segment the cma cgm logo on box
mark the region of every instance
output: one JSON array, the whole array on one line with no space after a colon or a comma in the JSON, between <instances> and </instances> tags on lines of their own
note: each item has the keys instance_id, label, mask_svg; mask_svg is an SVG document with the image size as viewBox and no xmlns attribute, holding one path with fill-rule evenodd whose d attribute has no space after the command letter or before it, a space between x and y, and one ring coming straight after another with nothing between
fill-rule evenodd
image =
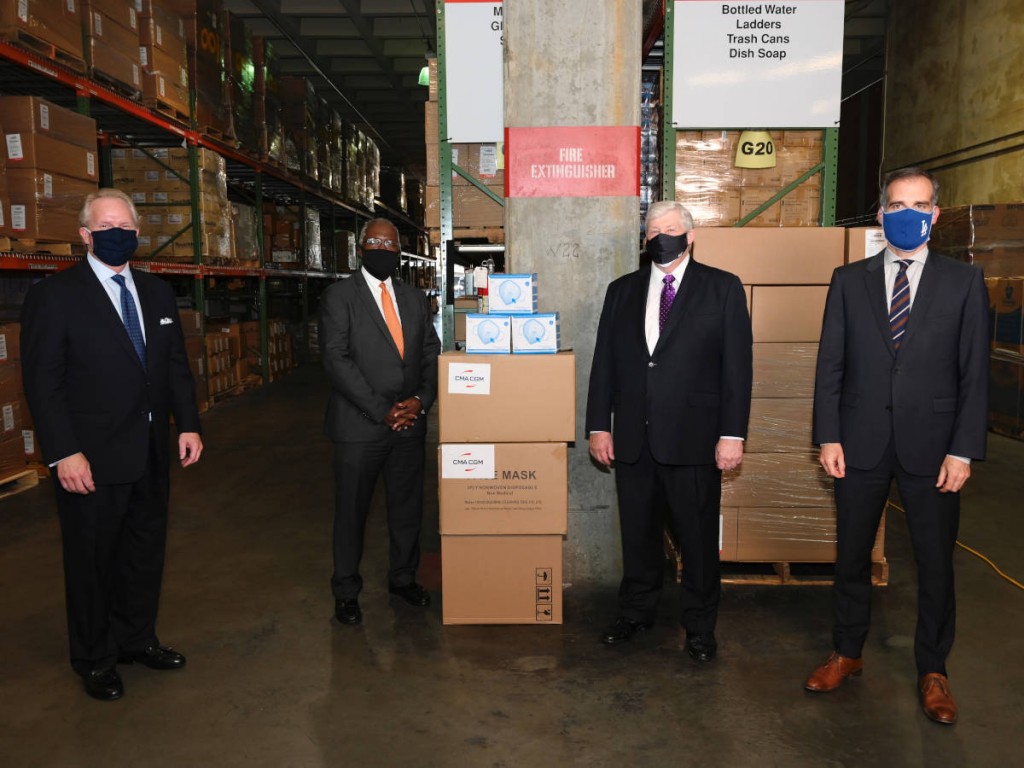
<instances>
[{"instance_id":1,"label":"cma cgm logo on box","mask_svg":"<svg viewBox=\"0 0 1024 768\"><path fill-rule=\"evenodd\" d=\"M442 479L495 479L495 452L493 444L443 444L441 448L441 473Z\"/></svg>"},{"instance_id":2,"label":"cma cgm logo on box","mask_svg":"<svg viewBox=\"0 0 1024 768\"><path fill-rule=\"evenodd\" d=\"M448 394L465 394L490 395L491 371L491 365L487 363L477 363L453 362L448 364Z\"/></svg>"}]
</instances>

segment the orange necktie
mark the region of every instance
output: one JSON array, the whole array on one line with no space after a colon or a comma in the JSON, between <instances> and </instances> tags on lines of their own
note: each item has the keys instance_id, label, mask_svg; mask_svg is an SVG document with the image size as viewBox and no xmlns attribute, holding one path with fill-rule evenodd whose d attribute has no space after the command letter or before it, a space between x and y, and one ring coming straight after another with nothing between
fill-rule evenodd
<instances>
[{"instance_id":1,"label":"orange necktie","mask_svg":"<svg viewBox=\"0 0 1024 768\"><path fill-rule=\"evenodd\" d=\"M400 357L404 358L404 338L401 324L397 314L393 303L385 283L381 281L380 286L383 311L386 324L399 351Z\"/></svg>"}]
</instances>

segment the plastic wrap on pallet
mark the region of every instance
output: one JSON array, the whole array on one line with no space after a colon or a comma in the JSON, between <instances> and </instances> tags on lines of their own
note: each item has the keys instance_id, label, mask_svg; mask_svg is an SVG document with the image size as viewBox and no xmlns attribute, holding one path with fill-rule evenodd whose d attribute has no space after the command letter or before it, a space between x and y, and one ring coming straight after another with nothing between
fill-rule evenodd
<instances>
[{"instance_id":1,"label":"plastic wrap on pallet","mask_svg":"<svg viewBox=\"0 0 1024 768\"><path fill-rule=\"evenodd\" d=\"M816 453L809 450L805 453L784 453L746 454L739 469L723 472L722 506L745 507L827 507L833 504L832 482L818 463Z\"/></svg>"},{"instance_id":2,"label":"plastic wrap on pallet","mask_svg":"<svg viewBox=\"0 0 1024 768\"><path fill-rule=\"evenodd\" d=\"M188 76L194 87L196 98L195 118L201 131L227 133L227 113L223 90L225 73L224 50L224 33L222 21L222 3L218 0L160 0L160 5L182 17L188 49Z\"/></svg>"},{"instance_id":3,"label":"plastic wrap on pallet","mask_svg":"<svg viewBox=\"0 0 1024 768\"><path fill-rule=\"evenodd\" d=\"M320 214L318 210L311 209L306 211L305 228L305 265L307 269L319 270L323 269L323 251L321 239L321 229Z\"/></svg>"},{"instance_id":4,"label":"plastic wrap on pallet","mask_svg":"<svg viewBox=\"0 0 1024 768\"><path fill-rule=\"evenodd\" d=\"M734 163L740 133L736 131L679 131L676 144L676 199L684 203L692 213L698 226L724 226L734 224L817 164L822 160L821 131L772 131L777 166L770 168L735 168ZM752 221L748 226L817 226L820 213L820 177L814 175Z\"/></svg>"},{"instance_id":5,"label":"plastic wrap on pallet","mask_svg":"<svg viewBox=\"0 0 1024 768\"><path fill-rule=\"evenodd\" d=\"M818 345L811 343L760 342L753 345L753 382L752 395L756 398L804 398L813 396L816 362Z\"/></svg>"},{"instance_id":6,"label":"plastic wrap on pallet","mask_svg":"<svg viewBox=\"0 0 1024 768\"><path fill-rule=\"evenodd\" d=\"M253 36L253 53L255 69L255 104L254 109L259 135L259 150L270 159L283 164L284 139L282 117L281 74L280 61L274 45L263 36Z\"/></svg>"},{"instance_id":7,"label":"plastic wrap on pallet","mask_svg":"<svg viewBox=\"0 0 1024 768\"><path fill-rule=\"evenodd\" d=\"M242 204L232 203L232 221L235 258L237 262L252 265L259 264L258 220L258 212L255 207Z\"/></svg>"},{"instance_id":8,"label":"plastic wrap on pallet","mask_svg":"<svg viewBox=\"0 0 1024 768\"><path fill-rule=\"evenodd\" d=\"M225 10L223 17L223 28L225 32L225 93L229 118L229 133L244 147L254 151L259 150L255 109L256 93L255 86L256 72L252 34L242 18Z\"/></svg>"},{"instance_id":9,"label":"plastic wrap on pallet","mask_svg":"<svg viewBox=\"0 0 1024 768\"><path fill-rule=\"evenodd\" d=\"M834 507L828 507L783 509L768 507L723 508L723 560L731 562L834 562L836 555L836 521ZM873 562L884 560L884 518L878 530L871 556Z\"/></svg>"},{"instance_id":10,"label":"plastic wrap on pallet","mask_svg":"<svg viewBox=\"0 0 1024 768\"><path fill-rule=\"evenodd\" d=\"M983 269L986 277L1008 277L1024 275L1024 203L963 206L943 209L929 242L937 250L964 261L975 264Z\"/></svg>"},{"instance_id":11,"label":"plastic wrap on pallet","mask_svg":"<svg viewBox=\"0 0 1024 768\"><path fill-rule=\"evenodd\" d=\"M813 399L808 397L796 398L756 398L752 398L747 440L744 447L746 454L781 453L806 453L815 449L812 440Z\"/></svg>"},{"instance_id":12,"label":"plastic wrap on pallet","mask_svg":"<svg viewBox=\"0 0 1024 768\"><path fill-rule=\"evenodd\" d=\"M995 432L1018 439L1024 439L1024 357L1002 350L996 350L992 353L990 364L989 426Z\"/></svg>"}]
</instances>

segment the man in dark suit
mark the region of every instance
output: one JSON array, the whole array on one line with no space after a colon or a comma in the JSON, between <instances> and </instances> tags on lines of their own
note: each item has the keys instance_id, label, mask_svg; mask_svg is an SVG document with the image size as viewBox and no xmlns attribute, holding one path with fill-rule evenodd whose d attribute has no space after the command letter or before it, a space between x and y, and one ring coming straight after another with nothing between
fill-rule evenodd
<instances>
[{"instance_id":1,"label":"man in dark suit","mask_svg":"<svg viewBox=\"0 0 1024 768\"><path fill-rule=\"evenodd\" d=\"M22 317L23 382L44 457L55 471L57 504L62 534L71 665L83 678L87 694L100 700L114 700L123 696L123 685L114 664L138 662L157 670L183 668L185 656L159 644L155 629L165 551L169 486L169 418L173 415L178 432L178 456L183 467L195 463L203 452L193 379L189 371L174 293L162 279L129 269L127 262L137 247L138 216L130 198L117 190L103 189L88 196L80 214L80 235L90 251L84 262L35 284L25 299Z\"/></svg>"},{"instance_id":2,"label":"man in dark suit","mask_svg":"<svg viewBox=\"0 0 1024 768\"><path fill-rule=\"evenodd\" d=\"M429 606L429 595L416 581L422 513L424 450L427 413L436 396L437 359L440 347L425 294L396 279L401 260L398 229L386 219L373 219L364 226L358 241L362 269L324 291L321 307L320 336L323 362L331 386L324 431L333 442L336 497L334 528L334 571L331 583L337 619L344 624L359 624L363 618L358 600L363 581L359 571L366 521L378 476L384 474L390 542L388 590L413 606Z\"/></svg>"},{"instance_id":3,"label":"man in dark suit","mask_svg":"<svg viewBox=\"0 0 1024 768\"><path fill-rule=\"evenodd\" d=\"M600 319L590 379L586 421L591 456L602 466L615 465L624 570L619 592L620 616L601 636L605 643L621 642L653 624L665 568L662 541L665 511L681 552L683 567L679 604L688 655L700 662L712 661L717 651L715 631L720 593L719 524L722 472L741 464L749 414L752 382L752 335L744 291L737 276L695 262L690 254L695 235L691 213L678 202L664 201L652 205L646 218L647 253L653 263L610 283Z\"/></svg>"},{"instance_id":4,"label":"man in dark suit","mask_svg":"<svg viewBox=\"0 0 1024 768\"><path fill-rule=\"evenodd\" d=\"M817 365L814 410L814 442L820 445L820 463L834 480L837 511L837 558L834 588L834 653L805 681L808 691L831 691L864 668L861 653L868 630L870 613L870 553L893 478L899 487L918 567L918 613L915 654L923 710L930 719L951 725L958 715L946 675L946 659L953 644L955 618L953 556L959 521L960 490L970 475L970 459L983 459L986 451L988 364L988 302L981 269L929 251L928 238L938 215L938 184L928 171L911 168L892 172L883 182L878 215L888 244L884 252L835 270L827 299Z\"/></svg>"}]
</instances>

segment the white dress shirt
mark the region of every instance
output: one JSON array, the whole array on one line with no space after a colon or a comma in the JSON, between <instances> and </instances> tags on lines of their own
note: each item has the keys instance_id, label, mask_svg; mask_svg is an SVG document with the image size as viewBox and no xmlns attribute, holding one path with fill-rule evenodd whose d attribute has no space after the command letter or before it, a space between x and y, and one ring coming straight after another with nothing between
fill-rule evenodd
<instances>
[{"instance_id":1,"label":"white dress shirt","mask_svg":"<svg viewBox=\"0 0 1024 768\"><path fill-rule=\"evenodd\" d=\"M381 316L385 318L380 285L383 282L387 288L393 306L401 326L401 316L399 311L393 283L390 277L382 281L372 275L362 266L361 271L373 295L376 304L381 313Z\"/></svg>"},{"instance_id":2,"label":"white dress shirt","mask_svg":"<svg viewBox=\"0 0 1024 768\"><path fill-rule=\"evenodd\" d=\"M652 264L646 304L645 319L645 334L649 353L652 354L660 337L660 305L662 292L664 288L664 278L669 274L673 275L675 279L672 284L678 295L686 268L690 260L690 256L688 255L668 274Z\"/></svg>"},{"instance_id":3,"label":"white dress shirt","mask_svg":"<svg viewBox=\"0 0 1024 768\"><path fill-rule=\"evenodd\" d=\"M128 290L134 302L139 320L144 341L146 341L146 335L145 324L141 305L130 267L126 266L121 273L116 272L89 252L88 262L94 273L108 295L119 316L124 323L121 304L121 286L111 278L118 274L124 275L125 281L125 286Z\"/></svg>"},{"instance_id":4,"label":"white dress shirt","mask_svg":"<svg viewBox=\"0 0 1024 768\"><path fill-rule=\"evenodd\" d=\"M898 260L909 261L910 263L907 268L907 275L909 286L911 311L929 251L927 246L912 256L898 255L888 248L884 252L884 269L886 292L886 312L888 313L895 282L899 269Z\"/></svg>"}]
</instances>

